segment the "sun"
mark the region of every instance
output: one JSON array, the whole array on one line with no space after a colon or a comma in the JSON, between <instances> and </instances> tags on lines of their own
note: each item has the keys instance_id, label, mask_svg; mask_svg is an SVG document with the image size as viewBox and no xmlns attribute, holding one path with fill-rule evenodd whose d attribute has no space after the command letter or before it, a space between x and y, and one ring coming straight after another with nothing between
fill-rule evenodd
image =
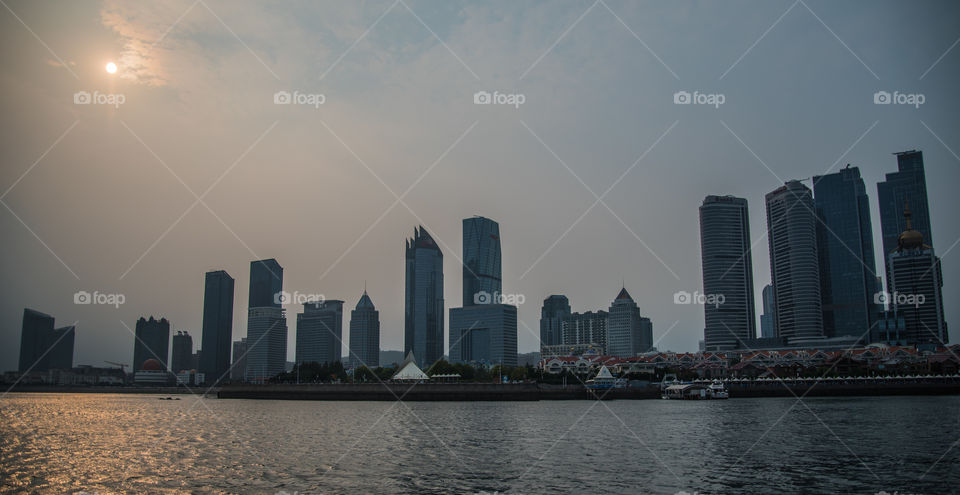
<instances>
[{"instance_id":1,"label":"sun","mask_svg":"<svg viewBox=\"0 0 960 495\"><path fill-rule=\"evenodd\" d=\"M105 67L105 69L108 73L113 74L117 72L117 65L113 62L108 62Z\"/></svg>"}]
</instances>

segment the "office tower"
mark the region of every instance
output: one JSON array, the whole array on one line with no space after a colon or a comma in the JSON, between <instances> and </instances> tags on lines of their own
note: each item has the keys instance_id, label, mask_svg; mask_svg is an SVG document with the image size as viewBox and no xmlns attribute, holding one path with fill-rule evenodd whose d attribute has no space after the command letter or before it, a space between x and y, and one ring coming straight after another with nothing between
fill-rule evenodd
<instances>
[{"instance_id":1,"label":"office tower","mask_svg":"<svg viewBox=\"0 0 960 495\"><path fill-rule=\"evenodd\" d=\"M428 367L442 357L444 345L443 255L440 248L425 229L417 227L413 237L405 242L405 262L406 266L405 287L405 318L404 351L406 355L412 351L418 361L423 367Z\"/></svg>"},{"instance_id":2,"label":"office tower","mask_svg":"<svg viewBox=\"0 0 960 495\"><path fill-rule=\"evenodd\" d=\"M279 295L282 290L283 270L275 259L251 261L247 337L248 347L245 380L249 382L261 383L280 373L285 371L287 348L287 324L284 310L281 306Z\"/></svg>"},{"instance_id":3,"label":"office tower","mask_svg":"<svg viewBox=\"0 0 960 495\"><path fill-rule=\"evenodd\" d=\"M232 358L230 372L230 377L231 381L242 381L244 378L246 367L247 339L242 337L239 341L234 341L232 344Z\"/></svg>"},{"instance_id":4,"label":"office tower","mask_svg":"<svg viewBox=\"0 0 960 495\"><path fill-rule=\"evenodd\" d=\"M776 327L776 311L773 286L768 284L762 289L762 297L763 313L761 316L761 338L773 338L777 336Z\"/></svg>"},{"instance_id":5,"label":"office tower","mask_svg":"<svg viewBox=\"0 0 960 495\"><path fill-rule=\"evenodd\" d=\"M464 307L476 304L500 303L496 299L502 290L501 267L501 247L498 223L490 219L478 216L462 220L463 236L463 283L462 290Z\"/></svg>"},{"instance_id":6,"label":"office tower","mask_svg":"<svg viewBox=\"0 0 960 495\"><path fill-rule=\"evenodd\" d=\"M850 336L868 338L869 330L881 312L873 299L880 289L876 285L876 267L868 196L858 168L848 166L833 174L813 177L815 210L819 220L817 224L817 249L820 267L821 299L823 314L824 333L826 337Z\"/></svg>"},{"instance_id":7,"label":"office tower","mask_svg":"<svg viewBox=\"0 0 960 495\"><path fill-rule=\"evenodd\" d=\"M607 336L607 350L606 354L619 357L632 357L649 350L652 346L652 328L644 323L637 305L625 288L622 288L610 307L607 316L606 332Z\"/></svg>"},{"instance_id":8,"label":"office tower","mask_svg":"<svg viewBox=\"0 0 960 495\"><path fill-rule=\"evenodd\" d=\"M132 364L134 372L141 370L143 363L149 359L156 359L162 366L164 370L168 369L170 333L170 322L164 318L158 320L151 316L148 320L142 317L137 320L135 328L134 359Z\"/></svg>"},{"instance_id":9,"label":"office tower","mask_svg":"<svg viewBox=\"0 0 960 495\"><path fill-rule=\"evenodd\" d=\"M177 331L174 335L172 341L171 369L174 373L178 373L195 369L193 365L193 343L192 338L188 332L184 331Z\"/></svg>"},{"instance_id":10,"label":"office tower","mask_svg":"<svg viewBox=\"0 0 960 495\"><path fill-rule=\"evenodd\" d=\"M801 345L806 341L824 338L820 290L819 261L817 252L816 219L811 191L804 185L794 180L766 195L766 202L771 271L776 307L776 325L778 336L787 339L787 343Z\"/></svg>"},{"instance_id":11,"label":"office tower","mask_svg":"<svg viewBox=\"0 0 960 495\"><path fill-rule=\"evenodd\" d=\"M326 300L303 303L304 311L297 315L295 363L332 363L341 361L343 306L343 300Z\"/></svg>"},{"instance_id":12,"label":"office tower","mask_svg":"<svg viewBox=\"0 0 960 495\"><path fill-rule=\"evenodd\" d=\"M910 345L922 345L928 350L945 345L948 341L948 331L944 316L942 293L942 276L939 258L935 254L933 248L925 243L923 234L912 228L911 209L908 204L904 213L906 230L899 236L897 248L887 256L890 289L889 298L895 319L903 319L903 328L900 334L901 342Z\"/></svg>"},{"instance_id":13,"label":"office tower","mask_svg":"<svg viewBox=\"0 0 960 495\"><path fill-rule=\"evenodd\" d=\"M449 358L452 363L471 363L489 365L517 366L517 306L501 304L480 304L451 309L449 317L450 339Z\"/></svg>"},{"instance_id":14,"label":"office tower","mask_svg":"<svg viewBox=\"0 0 960 495\"><path fill-rule=\"evenodd\" d=\"M226 272L222 270L206 272L202 321L201 347L203 351L199 371L205 375L205 379L210 383L215 383L223 379L227 379L227 371L230 367L230 348L232 337L232 326L234 295L234 279Z\"/></svg>"},{"instance_id":15,"label":"office tower","mask_svg":"<svg viewBox=\"0 0 960 495\"><path fill-rule=\"evenodd\" d=\"M592 345L602 353L607 353L607 327L608 313L602 310L597 312L573 313L561 322L561 345Z\"/></svg>"},{"instance_id":16,"label":"office tower","mask_svg":"<svg viewBox=\"0 0 960 495\"><path fill-rule=\"evenodd\" d=\"M58 328L54 328L55 319L51 316L25 307L23 315L18 370L22 372L33 371L47 371L55 369L68 370L73 367L73 360L75 333L75 326L69 326Z\"/></svg>"},{"instance_id":17,"label":"office tower","mask_svg":"<svg viewBox=\"0 0 960 495\"><path fill-rule=\"evenodd\" d=\"M898 239L901 233L907 230L903 213L905 203L910 205L912 229L921 233L927 245L933 246L931 224L924 169L923 156L921 151L913 150L895 153L899 171L886 174L886 180L877 184L883 254L885 261L887 255L898 248ZM886 272L888 287L890 293L890 274Z\"/></svg>"},{"instance_id":18,"label":"office tower","mask_svg":"<svg viewBox=\"0 0 960 495\"><path fill-rule=\"evenodd\" d=\"M571 313L570 305L567 297L563 295L551 295L543 301L541 310L540 329L540 346L553 345L561 344L562 321L569 317Z\"/></svg>"},{"instance_id":19,"label":"office tower","mask_svg":"<svg viewBox=\"0 0 960 495\"><path fill-rule=\"evenodd\" d=\"M752 273L752 260L747 199L730 196L720 196L710 195L705 198L699 210L700 222L703 289L705 296L711 296L709 301L705 300L704 308L705 320L705 349L709 351L726 350L740 347L746 340L756 338L755 307Z\"/></svg>"},{"instance_id":20,"label":"office tower","mask_svg":"<svg viewBox=\"0 0 960 495\"><path fill-rule=\"evenodd\" d=\"M380 327L379 314L365 289L356 306L351 312L349 327L350 337L349 335L350 363L352 367L366 366L371 369L379 366L380 340Z\"/></svg>"}]
</instances>

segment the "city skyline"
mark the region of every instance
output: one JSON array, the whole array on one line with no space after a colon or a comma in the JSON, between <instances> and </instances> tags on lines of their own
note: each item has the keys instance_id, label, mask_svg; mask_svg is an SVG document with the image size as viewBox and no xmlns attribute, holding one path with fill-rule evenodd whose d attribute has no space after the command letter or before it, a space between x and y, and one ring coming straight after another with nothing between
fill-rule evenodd
<instances>
[{"instance_id":1,"label":"city skyline","mask_svg":"<svg viewBox=\"0 0 960 495\"><path fill-rule=\"evenodd\" d=\"M9 233L10 256L1 267L10 288L0 307L3 326L2 369L14 369L22 308L35 308L77 325L76 363L125 362L134 341L129 327L141 315L162 314L200 342L202 272L225 269L245 288L248 260L275 257L290 267L287 289L349 299L367 279L381 311L384 349L402 349L402 267L396 266L396 245L413 225L423 223L444 249L445 301L461 300L459 245L462 219L478 214L497 219L507 239L503 285L528 298L518 311L519 351L536 351L540 299L562 292L580 308L604 308L622 278L660 330L678 322L658 347L694 351L704 326L702 307L672 305L672 293L701 288L695 222L697 201L709 194L732 194L752 202L750 239L763 245L762 196L787 178L820 176L849 162L859 167L868 191L897 167L894 151L923 150L937 254L943 259L945 301L957 300L958 263L952 262L960 229L945 213L959 208L951 189L957 182L954 50L934 66L954 40L947 16L900 7L856 11L833 5L810 5L859 57L855 57L805 9L792 9L753 52L743 53L789 6L761 5L733 17L710 5L692 14L690 30L711 29L719 18L734 27L702 57L690 57L691 42L649 24L639 6L609 5L679 77L673 77L603 6L592 11L538 65L526 71L583 12L583 8L475 7L470 14L484 16L496 9L530 9L557 28L504 23L493 27L495 35L526 31L531 38L513 58L490 58L470 47L475 32L424 5L410 5L479 76L479 82L403 8L389 13L379 26L409 35L412 61L384 51L380 29L328 73L320 90L328 96L323 110L273 105L273 93L309 89L359 33L335 33L322 63L290 69L303 53L275 49L294 39L318 47L296 27L274 44L239 26L236 32L281 80L275 78L210 15L193 13L170 37L153 62L167 62L197 34L210 31L221 40L203 57L225 60L224 74L247 73L233 90L203 63L161 63L164 84L145 85L146 76L107 79L100 61L116 55L107 47L94 54L77 53L54 29L59 19L87 19L63 35L105 42L130 41L126 23L144 25L147 18L79 3L44 20L32 4L12 6L81 79L75 79L10 15L3 20L10 46L24 46L24 55L11 58L11 71L24 77L5 83L4 110L24 123L5 135L3 180L8 190L2 228ZM362 61L380 53L416 85L371 99ZM517 87L527 98L519 109L472 105L474 92ZM672 104L673 93L716 88L728 97L719 109ZM73 94L80 91L122 91L128 99L120 109L73 104ZM925 92L928 102L921 107L873 105L875 91ZM126 295L121 306L72 304L77 291ZM769 280L767 253L754 248L754 299ZM181 12L161 7L162 14L142 41L155 41ZM372 5L347 20L361 32L389 5ZM244 337L248 313L236 299L231 341ZM920 35L906 43L887 38L905 17ZM445 85L411 77L423 63L442 69ZM777 71L765 70L785 54L819 62ZM586 61L585 69L608 68L582 84L564 79ZM349 217L322 216L323 229L293 228L316 220L315 211L349 210ZM176 177L198 194L217 181L204 203L185 213L194 199ZM249 108L252 118L212 118L216 110ZM630 169L605 198L573 225L596 199L578 179L598 196ZM399 195L415 185L398 206L373 225L396 198L374 176ZM222 14L226 24L243 26L244 9ZM875 247L880 245L878 205L871 205ZM602 244L604 261L580 262ZM489 79L501 67L516 77ZM957 308L947 306L946 321L958 320ZM786 42L804 35L803 49ZM462 111L462 118L445 116L451 107ZM230 136L215 131L230 122Z\"/></svg>"}]
</instances>

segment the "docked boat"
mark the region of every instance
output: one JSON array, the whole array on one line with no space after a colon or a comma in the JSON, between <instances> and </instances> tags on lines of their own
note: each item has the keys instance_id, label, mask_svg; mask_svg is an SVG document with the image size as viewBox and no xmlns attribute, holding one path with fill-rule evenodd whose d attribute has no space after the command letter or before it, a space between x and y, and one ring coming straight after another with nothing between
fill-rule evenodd
<instances>
[{"instance_id":1,"label":"docked boat","mask_svg":"<svg viewBox=\"0 0 960 495\"><path fill-rule=\"evenodd\" d=\"M696 400L727 399L729 395L721 381L715 380L710 383L694 383L676 384L667 386L662 396L663 399Z\"/></svg>"}]
</instances>

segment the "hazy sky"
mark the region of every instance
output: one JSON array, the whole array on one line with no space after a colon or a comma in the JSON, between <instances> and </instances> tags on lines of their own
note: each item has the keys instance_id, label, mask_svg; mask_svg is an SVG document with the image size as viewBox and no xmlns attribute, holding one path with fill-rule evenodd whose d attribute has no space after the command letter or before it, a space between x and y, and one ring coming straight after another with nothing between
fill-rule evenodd
<instances>
[{"instance_id":1,"label":"hazy sky","mask_svg":"<svg viewBox=\"0 0 960 495\"><path fill-rule=\"evenodd\" d=\"M284 268L284 289L345 300L352 310L365 284L381 315L382 349L400 349L403 341L403 243L423 223L444 250L446 308L459 306L461 290L461 219L484 215L501 223L504 291L526 296L520 308L519 351L536 350L540 304L549 294L566 293L575 311L607 309L623 282L651 320L659 349L694 351L703 331L703 307L673 304L674 292L701 290L698 206L707 194L732 194L749 199L756 298L770 278L763 196L787 179L812 177L851 163L860 167L871 198L876 245L880 245L876 183L897 167L893 151L923 149L937 253L943 257L946 321L959 326L960 224L951 216L960 209L960 96L959 5L955 2L779 1L715 2L447 2L418 0L358 2L38 2L5 0L0 12L0 115L0 175L3 291L0 300L0 370L16 369L23 307L53 314L60 326L77 322L75 364L131 361L134 323L139 316L164 316L199 343L204 271L225 268L236 280L234 339L245 336L249 261L273 256ZM122 307L73 304L78 290L124 294ZM723 94L722 106L673 104L677 91ZM923 105L874 105L875 91L924 95ZM473 104L477 91L524 95L522 106ZM277 91L324 96L322 106L274 104ZM103 102L122 94L120 105L74 103L80 90ZM291 359L298 306L287 306ZM115 75L103 70L111 60L120 66Z\"/></svg>"}]
</instances>

